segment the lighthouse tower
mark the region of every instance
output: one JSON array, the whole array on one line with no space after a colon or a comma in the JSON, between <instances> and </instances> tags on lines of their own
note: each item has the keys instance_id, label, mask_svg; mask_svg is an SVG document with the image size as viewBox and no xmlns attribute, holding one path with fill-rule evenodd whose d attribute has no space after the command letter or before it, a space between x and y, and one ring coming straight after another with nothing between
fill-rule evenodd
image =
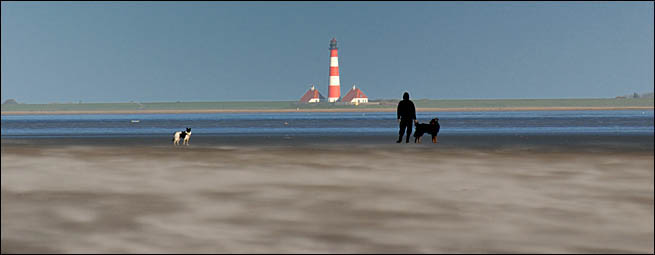
<instances>
[{"instance_id":1,"label":"lighthouse tower","mask_svg":"<svg viewBox=\"0 0 655 255\"><path fill-rule=\"evenodd\" d=\"M330 42L330 70L329 81L328 98L328 102L337 102L340 98L340 81L339 77L338 56L337 40L334 37Z\"/></svg>"}]
</instances>

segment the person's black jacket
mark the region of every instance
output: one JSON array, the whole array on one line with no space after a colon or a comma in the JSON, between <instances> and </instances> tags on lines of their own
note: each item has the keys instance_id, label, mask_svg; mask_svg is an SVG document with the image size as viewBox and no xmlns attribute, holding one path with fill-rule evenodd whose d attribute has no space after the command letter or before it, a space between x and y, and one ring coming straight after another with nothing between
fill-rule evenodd
<instances>
[{"instance_id":1,"label":"person's black jacket","mask_svg":"<svg viewBox=\"0 0 655 255\"><path fill-rule=\"evenodd\" d=\"M416 118L415 107L413 103L409 98L409 95L406 91L403 96L403 100L398 103L397 112L397 117L398 119L409 120L415 120Z\"/></svg>"}]
</instances>

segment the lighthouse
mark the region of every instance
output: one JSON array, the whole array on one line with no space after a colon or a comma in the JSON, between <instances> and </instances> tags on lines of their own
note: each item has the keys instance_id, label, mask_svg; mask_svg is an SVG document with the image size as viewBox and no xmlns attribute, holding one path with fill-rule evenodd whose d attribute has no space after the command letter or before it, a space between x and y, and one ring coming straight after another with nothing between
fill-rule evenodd
<instances>
[{"instance_id":1,"label":"lighthouse","mask_svg":"<svg viewBox=\"0 0 655 255\"><path fill-rule=\"evenodd\" d=\"M328 98L328 102L337 102L340 98L340 81L339 77L338 56L337 40L334 37L330 42L330 66L329 81Z\"/></svg>"}]
</instances>

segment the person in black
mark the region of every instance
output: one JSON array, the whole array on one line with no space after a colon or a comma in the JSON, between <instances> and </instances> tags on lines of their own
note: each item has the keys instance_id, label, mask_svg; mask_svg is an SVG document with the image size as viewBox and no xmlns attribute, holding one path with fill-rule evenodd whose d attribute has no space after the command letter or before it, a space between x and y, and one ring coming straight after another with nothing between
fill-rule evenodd
<instances>
[{"instance_id":1,"label":"person in black","mask_svg":"<svg viewBox=\"0 0 655 255\"><path fill-rule=\"evenodd\" d=\"M399 132L399 137L396 143L401 143L406 128L407 132L406 144L408 143L412 130L413 126L413 122L417 122L416 118L415 107L413 103L409 98L409 93L405 92L403 95L403 100L398 103L397 112L397 117L399 124L400 129Z\"/></svg>"}]
</instances>

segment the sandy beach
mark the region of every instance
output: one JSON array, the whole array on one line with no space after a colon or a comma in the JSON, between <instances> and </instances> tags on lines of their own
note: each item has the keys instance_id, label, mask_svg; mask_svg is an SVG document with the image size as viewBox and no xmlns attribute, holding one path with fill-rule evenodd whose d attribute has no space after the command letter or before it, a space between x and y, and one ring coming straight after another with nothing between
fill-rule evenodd
<instances>
[{"instance_id":1,"label":"sandy beach","mask_svg":"<svg viewBox=\"0 0 655 255\"><path fill-rule=\"evenodd\" d=\"M388 108L350 108L328 109L201 109L179 110L96 110L82 111L78 110L46 111L2 111L0 115L40 115L63 114L169 114L192 113L271 113L294 112L396 112L396 107ZM460 107L438 108L417 108L416 110L420 112L463 112L486 111L545 111L598 110L654 110L653 106L644 107L636 106L634 107Z\"/></svg>"},{"instance_id":2,"label":"sandy beach","mask_svg":"<svg viewBox=\"0 0 655 255\"><path fill-rule=\"evenodd\" d=\"M157 138L2 139L2 253L386 253L654 253L653 139L619 137L599 139L594 143L581 143L590 137L527 137L505 138L444 136L439 144L394 144L376 137L353 139L346 143L325 137L317 144L281 137L194 137L189 147L173 147ZM496 146L473 146L482 142L498 141Z\"/></svg>"}]
</instances>

